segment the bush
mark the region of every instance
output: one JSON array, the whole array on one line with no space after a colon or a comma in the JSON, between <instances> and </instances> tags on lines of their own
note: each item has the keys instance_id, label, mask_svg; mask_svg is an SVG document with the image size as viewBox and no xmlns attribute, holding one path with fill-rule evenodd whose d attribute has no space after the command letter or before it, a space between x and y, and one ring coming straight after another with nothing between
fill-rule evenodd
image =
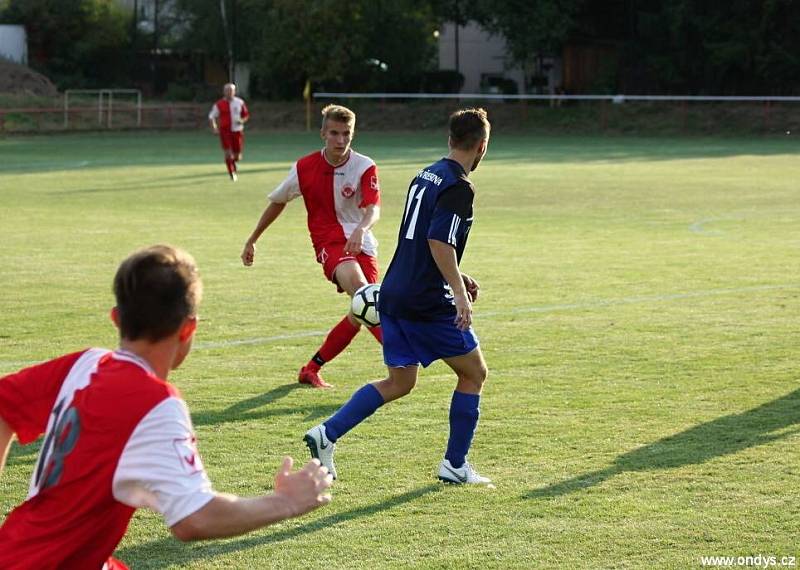
<instances>
[{"instance_id":1,"label":"bush","mask_svg":"<svg viewBox=\"0 0 800 570\"><path fill-rule=\"evenodd\" d=\"M464 76L459 72L455 70L438 70L427 72L423 75L422 87L422 91L426 93L458 93L464 85Z\"/></svg>"}]
</instances>

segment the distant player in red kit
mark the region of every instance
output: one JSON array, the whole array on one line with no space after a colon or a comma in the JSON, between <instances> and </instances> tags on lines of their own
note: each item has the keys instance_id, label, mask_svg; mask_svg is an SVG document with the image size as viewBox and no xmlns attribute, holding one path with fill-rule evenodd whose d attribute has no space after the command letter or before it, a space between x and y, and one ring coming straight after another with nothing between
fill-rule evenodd
<instances>
[{"instance_id":1,"label":"distant player in red kit","mask_svg":"<svg viewBox=\"0 0 800 570\"><path fill-rule=\"evenodd\" d=\"M244 141L243 137L244 125L249 120L249 112L245 103L242 99L236 96L236 87L234 83L229 83L224 86L224 97L214 104L208 116L210 125L213 131L219 135L225 157L225 161L230 178L234 182L238 180L237 163L241 159Z\"/></svg>"},{"instance_id":2,"label":"distant player in red kit","mask_svg":"<svg viewBox=\"0 0 800 570\"><path fill-rule=\"evenodd\" d=\"M323 118L321 132L324 148L299 159L292 167L287 178L268 196L269 203L247 241L241 256L244 266L253 265L256 242L262 234L282 212L289 201L302 196L307 212L307 224L317 260L321 265L326 278L335 284L340 292L347 292L351 297L360 286L378 281L377 242L371 230L380 217L379 183L376 165L372 159L353 150L350 145L355 131L355 114L348 108L337 105L328 105L322 111ZM348 346L361 327L350 312L330 331L320 349L299 372L298 382L318 388L331 387L319 374L321 366L333 359ZM378 341L382 343L382 332L379 325L368 329Z\"/></svg>"},{"instance_id":3,"label":"distant player in red kit","mask_svg":"<svg viewBox=\"0 0 800 570\"><path fill-rule=\"evenodd\" d=\"M69 354L0 378L0 472L4 463L14 434L24 446L44 435L38 461L34 468L27 499L7 516L0 530L0 569L9 570L56 568L64 570L119 570L128 566L110 557L125 533L136 508L146 507L160 513L176 538L186 541L238 535L310 511L329 502L330 473L315 460L293 473L291 458L286 457L276 476L273 493L251 498L215 493L202 464L188 410L177 389L166 381L169 372L180 365L190 352L203 288L193 259L186 252L167 246L154 246L132 254L120 266L113 281L116 303L111 315L121 334L118 350L91 348Z\"/></svg>"}]
</instances>

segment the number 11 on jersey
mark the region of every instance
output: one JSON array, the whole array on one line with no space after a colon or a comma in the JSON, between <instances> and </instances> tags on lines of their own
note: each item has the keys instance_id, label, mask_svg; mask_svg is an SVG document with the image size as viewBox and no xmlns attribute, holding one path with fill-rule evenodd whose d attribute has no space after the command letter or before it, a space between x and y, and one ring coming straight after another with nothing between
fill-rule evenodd
<instances>
[{"instance_id":1,"label":"number 11 on jersey","mask_svg":"<svg viewBox=\"0 0 800 570\"><path fill-rule=\"evenodd\" d=\"M427 187L422 187L417 194L416 191L419 185L415 184L410 187L408 195L406 207L403 222L405 224L412 206L412 202L416 202L412 216L405 235L405 239L414 240L414 233L418 218L422 198Z\"/></svg>"}]
</instances>

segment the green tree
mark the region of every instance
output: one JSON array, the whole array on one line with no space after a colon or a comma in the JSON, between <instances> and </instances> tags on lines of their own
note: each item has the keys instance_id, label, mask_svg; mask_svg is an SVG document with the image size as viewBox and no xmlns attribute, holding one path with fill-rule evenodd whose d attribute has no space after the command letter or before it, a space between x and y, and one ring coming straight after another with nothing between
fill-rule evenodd
<instances>
[{"instance_id":1,"label":"green tree","mask_svg":"<svg viewBox=\"0 0 800 570\"><path fill-rule=\"evenodd\" d=\"M434 66L435 40L433 33L438 24L429 2L405 0L225 0L234 46L234 56L239 61L250 61L253 71L253 89L260 94L275 98L299 98L306 80L311 79L314 88L339 89L356 91L397 90L419 91L422 73ZM226 39L220 16L219 1L197 0L180 0L180 6L189 13L190 28L185 37L184 46L203 49L215 59L227 61Z\"/></svg>"},{"instance_id":2,"label":"green tree","mask_svg":"<svg viewBox=\"0 0 800 570\"><path fill-rule=\"evenodd\" d=\"M560 54L563 46L572 33L577 29L579 18L587 0L477 0L470 2L457 0L440 4L446 7L451 4L459 6L452 11L458 14L465 14L467 19L474 19L489 31L502 34L506 39L509 51L514 60L523 64L540 55Z\"/></svg>"},{"instance_id":3,"label":"green tree","mask_svg":"<svg viewBox=\"0 0 800 570\"><path fill-rule=\"evenodd\" d=\"M253 46L255 69L259 76L262 90L277 98L297 97L308 78L316 88L362 91L419 91L422 73L434 65L436 19L429 4L412 0L272 0L263 20L264 25L258 43Z\"/></svg>"},{"instance_id":4,"label":"green tree","mask_svg":"<svg viewBox=\"0 0 800 570\"><path fill-rule=\"evenodd\" d=\"M121 10L113 0L9 0L0 17L3 23L25 25L28 36L31 66L45 74L61 88L88 86L125 86L129 60L127 56L130 48L130 17Z\"/></svg>"},{"instance_id":5,"label":"green tree","mask_svg":"<svg viewBox=\"0 0 800 570\"><path fill-rule=\"evenodd\" d=\"M762 2L734 0L724 3L706 3L695 0L664 0L636 6L634 30L627 44L626 71L630 75L635 67L639 81L649 91L700 94L782 94L797 93L800 85L800 4L791 0L766 0Z\"/></svg>"}]
</instances>

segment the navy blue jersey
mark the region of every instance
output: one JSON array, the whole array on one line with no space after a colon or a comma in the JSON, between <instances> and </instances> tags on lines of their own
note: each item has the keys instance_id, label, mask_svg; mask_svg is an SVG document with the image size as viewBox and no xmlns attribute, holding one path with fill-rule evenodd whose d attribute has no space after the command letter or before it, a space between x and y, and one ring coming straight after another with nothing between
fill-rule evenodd
<instances>
[{"instance_id":1,"label":"navy blue jersey","mask_svg":"<svg viewBox=\"0 0 800 570\"><path fill-rule=\"evenodd\" d=\"M411 183L409 188L395 253L381 286L379 301L379 311L400 318L415 320L431 320L456 313L452 291L436 265L429 246L428 239L435 239L454 247L459 263L463 254L472 222L472 212L474 189L462 166L454 160L443 158L420 172Z\"/></svg>"}]
</instances>

